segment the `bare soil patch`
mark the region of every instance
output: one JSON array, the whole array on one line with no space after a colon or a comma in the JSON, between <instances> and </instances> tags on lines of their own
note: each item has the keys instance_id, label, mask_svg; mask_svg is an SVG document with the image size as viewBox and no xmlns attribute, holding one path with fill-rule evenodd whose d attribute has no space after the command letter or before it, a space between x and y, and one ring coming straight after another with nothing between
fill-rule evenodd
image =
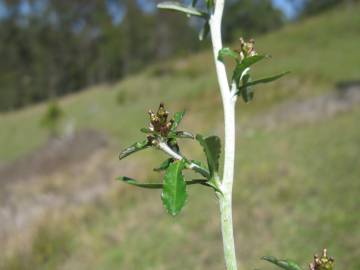
<instances>
[{"instance_id":1,"label":"bare soil patch","mask_svg":"<svg viewBox=\"0 0 360 270\"><path fill-rule=\"evenodd\" d=\"M360 105L360 83L358 84L352 84L345 88L342 86L329 93L306 100L298 101L289 101L279 105L269 111L260 114L251 119L251 123L241 127L239 129L264 128L267 130L271 130L282 125L288 124L293 125L304 123L313 123L331 118L340 113L343 113L351 110Z\"/></svg>"},{"instance_id":2,"label":"bare soil patch","mask_svg":"<svg viewBox=\"0 0 360 270\"><path fill-rule=\"evenodd\" d=\"M7 165L0 166L0 181L1 185L23 179L32 177L35 175L39 175L48 174L60 170L65 167L90 157L93 153L99 149L106 147L108 143L105 135L96 131L90 130L84 130L62 138L52 138L44 145L38 149L18 160Z\"/></svg>"}]
</instances>

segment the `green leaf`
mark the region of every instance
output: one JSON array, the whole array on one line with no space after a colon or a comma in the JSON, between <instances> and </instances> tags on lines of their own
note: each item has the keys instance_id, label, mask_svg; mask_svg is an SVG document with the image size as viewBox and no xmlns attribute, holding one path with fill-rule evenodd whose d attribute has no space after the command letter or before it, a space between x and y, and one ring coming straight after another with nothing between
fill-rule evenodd
<instances>
[{"instance_id":1,"label":"green leaf","mask_svg":"<svg viewBox=\"0 0 360 270\"><path fill-rule=\"evenodd\" d=\"M175 136L174 138L169 138L167 141L168 146L174 151L179 154L180 154L180 149L176 139L175 140Z\"/></svg>"},{"instance_id":2,"label":"green leaf","mask_svg":"<svg viewBox=\"0 0 360 270\"><path fill-rule=\"evenodd\" d=\"M171 1L164 1L166 2L159 3L156 8L170 10L181 12L184 13L188 15L202 17L207 19L209 16L206 12L199 10L191 6L188 7L184 6L177 2Z\"/></svg>"},{"instance_id":3,"label":"green leaf","mask_svg":"<svg viewBox=\"0 0 360 270\"><path fill-rule=\"evenodd\" d=\"M191 160L191 164L192 163L196 165L192 167L194 168L191 168L191 169L205 177L205 178L210 179L210 175L209 172L202 163L201 161L193 160Z\"/></svg>"},{"instance_id":4,"label":"green leaf","mask_svg":"<svg viewBox=\"0 0 360 270\"><path fill-rule=\"evenodd\" d=\"M203 184L203 185L207 186L213 189L214 191L219 193L223 195L223 193L219 186L214 182L216 181L209 181Z\"/></svg>"},{"instance_id":5,"label":"green leaf","mask_svg":"<svg viewBox=\"0 0 360 270\"><path fill-rule=\"evenodd\" d=\"M138 182L134 179L124 176L122 177L118 177L117 180L119 180L123 181L128 184L139 187L143 188L152 189L161 189L163 188L163 184L161 183L140 183Z\"/></svg>"},{"instance_id":6,"label":"green leaf","mask_svg":"<svg viewBox=\"0 0 360 270\"><path fill-rule=\"evenodd\" d=\"M242 85L239 89L240 91L245 88L247 87L256 85L262 83L268 83L276 80L284 76L290 72L283 72L283 73L273 76L253 81L250 81Z\"/></svg>"},{"instance_id":7,"label":"green leaf","mask_svg":"<svg viewBox=\"0 0 360 270\"><path fill-rule=\"evenodd\" d=\"M163 185L162 199L164 207L167 209L168 213L174 216L178 214L181 210L185 204L187 199L186 184L183 176L182 171L185 167L185 160L180 160L182 161L177 161L171 164L166 171L164 178Z\"/></svg>"},{"instance_id":8,"label":"green leaf","mask_svg":"<svg viewBox=\"0 0 360 270\"><path fill-rule=\"evenodd\" d=\"M186 181L185 180L186 185L192 185L199 184L207 186L208 180L206 179L192 179L194 180Z\"/></svg>"},{"instance_id":9,"label":"green leaf","mask_svg":"<svg viewBox=\"0 0 360 270\"><path fill-rule=\"evenodd\" d=\"M262 60L268 56L264 55L253 55L255 56L251 56L247 57L240 62L239 63L235 68L233 74L232 79L236 84L238 88L239 86L239 82L245 70L254 64Z\"/></svg>"},{"instance_id":10,"label":"green leaf","mask_svg":"<svg viewBox=\"0 0 360 270\"><path fill-rule=\"evenodd\" d=\"M213 178L217 173L219 169L219 160L221 152L221 143L220 138L216 136L204 137L203 136L198 134L196 138L199 142L203 148L204 151L207 158L207 161L210 173L210 178Z\"/></svg>"},{"instance_id":11,"label":"green leaf","mask_svg":"<svg viewBox=\"0 0 360 270\"><path fill-rule=\"evenodd\" d=\"M182 120L185 114L185 111L181 112L176 112L174 115L173 119L173 123L170 130L171 132L175 132L178 126Z\"/></svg>"},{"instance_id":12,"label":"green leaf","mask_svg":"<svg viewBox=\"0 0 360 270\"><path fill-rule=\"evenodd\" d=\"M201 31L199 33L199 40L202 41L207 37L210 31L210 26L208 20L206 20L202 28L201 27Z\"/></svg>"},{"instance_id":13,"label":"green leaf","mask_svg":"<svg viewBox=\"0 0 360 270\"><path fill-rule=\"evenodd\" d=\"M213 10L215 5L214 0L206 0L206 3L208 10Z\"/></svg>"},{"instance_id":14,"label":"green leaf","mask_svg":"<svg viewBox=\"0 0 360 270\"><path fill-rule=\"evenodd\" d=\"M119 158L120 160L136 152L140 151L149 147L150 146L148 141L146 140L142 141L144 142L139 142L135 143L122 151L119 155Z\"/></svg>"},{"instance_id":15,"label":"green leaf","mask_svg":"<svg viewBox=\"0 0 360 270\"><path fill-rule=\"evenodd\" d=\"M189 132L183 131L177 131L175 134L176 137L179 138L189 139L193 139L195 138L193 134Z\"/></svg>"},{"instance_id":16,"label":"green leaf","mask_svg":"<svg viewBox=\"0 0 360 270\"><path fill-rule=\"evenodd\" d=\"M227 56L232 58L236 60L237 61L238 61L239 55L238 53L230 48L226 47L225 47L220 50L219 51L218 56L218 60L222 62L224 62L224 57Z\"/></svg>"},{"instance_id":17,"label":"green leaf","mask_svg":"<svg viewBox=\"0 0 360 270\"><path fill-rule=\"evenodd\" d=\"M155 171L159 172L167 169L169 166L174 160L173 158L168 158L170 159L167 159L162 163L161 164L158 168L152 169Z\"/></svg>"},{"instance_id":18,"label":"green leaf","mask_svg":"<svg viewBox=\"0 0 360 270\"><path fill-rule=\"evenodd\" d=\"M153 134L154 132L148 128L142 128L139 130L143 133L148 134Z\"/></svg>"},{"instance_id":19,"label":"green leaf","mask_svg":"<svg viewBox=\"0 0 360 270\"><path fill-rule=\"evenodd\" d=\"M254 93L251 87L249 86L240 90L243 99L246 103L250 102L253 98L254 97ZM250 76L251 75L247 74L243 76L242 81L243 84L246 84L251 81Z\"/></svg>"},{"instance_id":20,"label":"green leaf","mask_svg":"<svg viewBox=\"0 0 360 270\"><path fill-rule=\"evenodd\" d=\"M190 161L200 167L205 167L203 163L204 162L202 162L198 160L192 160Z\"/></svg>"},{"instance_id":21,"label":"green leaf","mask_svg":"<svg viewBox=\"0 0 360 270\"><path fill-rule=\"evenodd\" d=\"M136 180L135 179L124 176L116 178L116 180L122 181L128 184L138 187L149 189L162 189L164 185L163 183L143 183L139 182ZM188 185L194 185L196 184L207 185L208 180L206 179L192 179L194 180L185 181L185 184Z\"/></svg>"},{"instance_id":22,"label":"green leaf","mask_svg":"<svg viewBox=\"0 0 360 270\"><path fill-rule=\"evenodd\" d=\"M283 269L288 270L302 270L302 268L294 262L290 260L280 260L272 256L263 256L262 259L272 263Z\"/></svg>"}]
</instances>

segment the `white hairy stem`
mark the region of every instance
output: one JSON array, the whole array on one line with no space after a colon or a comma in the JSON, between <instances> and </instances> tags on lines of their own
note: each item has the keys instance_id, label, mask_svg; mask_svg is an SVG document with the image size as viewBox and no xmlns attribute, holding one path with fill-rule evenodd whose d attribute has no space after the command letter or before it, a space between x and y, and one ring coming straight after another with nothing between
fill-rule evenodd
<instances>
[{"instance_id":1,"label":"white hairy stem","mask_svg":"<svg viewBox=\"0 0 360 270\"><path fill-rule=\"evenodd\" d=\"M174 158L174 159L178 160L182 160L183 158L183 157L174 151L169 147L167 143L163 142L159 142L158 145L159 148L167 154Z\"/></svg>"},{"instance_id":2,"label":"white hairy stem","mask_svg":"<svg viewBox=\"0 0 360 270\"><path fill-rule=\"evenodd\" d=\"M224 250L225 261L227 270L237 270L237 265L234 238L232 216L232 192L234 176L235 148L235 120L236 86L232 85L230 90L225 64L218 60L218 55L223 46L222 44L221 27L222 19L224 8L225 0L216 0L214 12L209 19L214 58L219 85L222 99L224 115L225 133L224 159L223 176L220 188L223 194L219 198L221 221L221 226Z\"/></svg>"},{"instance_id":3,"label":"white hairy stem","mask_svg":"<svg viewBox=\"0 0 360 270\"><path fill-rule=\"evenodd\" d=\"M170 156L177 160L183 160L184 158L184 157L177 153L169 147L169 145L165 142L159 142L157 146L164 152ZM204 172L204 173L208 173L206 170L198 165L192 162L191 161L188 165L188 168L191 169L197 169Z\"/></svg>"}]
</instances>

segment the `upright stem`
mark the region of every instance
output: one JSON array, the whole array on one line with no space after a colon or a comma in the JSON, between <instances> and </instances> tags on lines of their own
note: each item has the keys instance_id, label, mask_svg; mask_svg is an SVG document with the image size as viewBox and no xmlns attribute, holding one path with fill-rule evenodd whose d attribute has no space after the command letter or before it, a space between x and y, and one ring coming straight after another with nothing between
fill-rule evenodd
<instances>
[{"instance_id":1,"label":"upright stem","mask_svg":"<svg viewBox=\"0 0 360 270\"><path fill-rule=\"evenodd\" d=\"M224 8L225 0L216 0L216 3L214 12L210 19L210 24L211 36L213 47L213 51L216 69L223 105L225 129L224 165L224 169L221 187L223 194L219 198L221 221L221 226L223 241L225 262L227 270L237 270L236 254L235 249L233 228L232 215L232 193L234 174L235 148L235 109L236 97L230 89L225 66L222 62L218 60L218 54L222 47L221 25Z\"/></svg>"}]
</instances>

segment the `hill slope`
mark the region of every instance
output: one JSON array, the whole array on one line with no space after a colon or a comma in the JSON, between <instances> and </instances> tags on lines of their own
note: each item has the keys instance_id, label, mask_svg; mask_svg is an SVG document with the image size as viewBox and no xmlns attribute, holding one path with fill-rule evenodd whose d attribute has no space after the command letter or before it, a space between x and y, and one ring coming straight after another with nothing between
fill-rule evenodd
<instances>
[{"instance_id":1,"label":"hill slope","mask_svg":"<svg viewBox=\"0 0 360 270\"><path fill-rule=\"evenodd\" d=\"M255 111L265 110L274 104L288 98L300 98L315 95L322 91L332 89L335 83L341 80L358 79L360 73L358 44L360 44L360 15L360 5L352 10L337 10L295 25L291 25L280 31L258 39L257 43L258 51L271 54L274 59L254 70L259 74L272 74L279 71L291 70L292 74L278 83L264 87L251 105L241 105L241 116L250 115ZM156 66L112 86L100 86L76 95L68 97L62 100L61 104L67 116L63 126L79 128L89 127L105 130L116 138L127 139L135 136L136 128L124 129L130 119L121 115L131 115L133 124L140 124L144 122L142 113L157 106L160 101L165 101L173 110L187 108L190 114L198 113L205 116L211 111L213 102L218 103L217 83L214 76L211 52L205 52L198 55L193 55ZM39 105L18 112L0 115L0 161L12 160L33 149L45 141L47 133L39 126L40 118L44 113L45 105ZM202 100L201 105L194 106L198 98Z\"/></svg>"}]
</instances>

